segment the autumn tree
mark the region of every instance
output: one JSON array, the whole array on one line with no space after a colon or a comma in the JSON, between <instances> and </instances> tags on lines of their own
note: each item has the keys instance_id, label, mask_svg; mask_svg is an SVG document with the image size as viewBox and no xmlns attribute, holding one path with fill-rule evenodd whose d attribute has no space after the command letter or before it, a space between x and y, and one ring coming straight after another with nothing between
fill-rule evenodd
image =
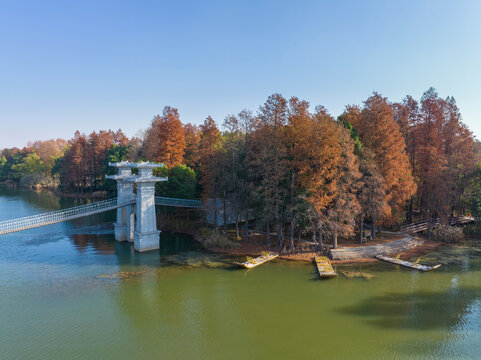
<instances>
[{"instance_id":1,"label":"autumn tree","mask_svg":"<svg viewBox=\"0 0 481 360\"><path fill-rule=\"evenodd\" d=\"M277 247L280 248L283 241L283 219L282 215L286 190L282 185L286 178L287 174L287 148L284 139L285 127L288 121L288 104L286 99L279 94L274 94L269 96L266 102L259 108L257 129L256 129L258 141L257 147L258 153L256 167L259 172L259 182L257 190L262 200L262 204L266 225L267 241L270 242L270 221L274 221L277 243Z\"/></svg>"},{"instance_id":2,"label":"autumn tree","mask_svg":"<svg viewBox=\"0 0 481 360\"><path fill-rule=\"evenodd\" d=\"M185 148L184 159L186 165L194 169L198 169L199 159L199 149L200 135L200 131L199 127L190 123L184 125Z\"/></svg>"},{"instance_id":3,"label":"autumn tree","mask_svg":"<svg viewBox=\"0 0 481 360\"><path fill-rule=\"evenodd\" d=\"M215 122L211 116L209 116L205 119L204 123L199 126L200 131L199 148L198 146L199 156L199 165L200 183L202 187L202 197L206 200L212 197L214 206L215 226L217 228L218 207L217 205L218 189L221 176L220 169L217 164L218 156L218 149L221 138L220 132Z\"/></svg>"},{"instance_id":4,"label":"autumn tree","mask_svg":"<svg viewBox=\"0 0 481 360\"><path fill-rule=\"evenodd\" d=\"M146 133L144 143L144 154L150 161L154 161L165 164L168 168L172 168L182 163L186 145L184 128L181 122L177 109L169 106L165 106L162 115L156 115L152 121L151 126Z\"/></svg>"},{"instance_id":5,"label":"autumn tree","mask_svg":"<svg viewBox=\"0 0 481 360\"><path fill-rule=\"evenodd\" d=\"M287 130L285 132L285 138L288 154L288 163L289 199L288 216L290 225L289 228L289 235L290 241L289 248L291 252L294 247L294 233L297 221L296 216L303 205L300 199L304 194L300 186L299 176L301 176L306 172L309 165L305 153L309 146L313 123L309 109L309 103L296 97L291 97L289 101L288 122Z\"/></svg>"},{"instance_id":6,"label":"autumn tree","mask_svg":"<svg viewBox=\"0 0 481 360\"><path fill-rule=\"evenodd\" d=\"M226 201L230 203L229 209L234 212L236 234L236 238L240 237L239 226L240 213L242 212L243 200L242 182L244 181L245 170L245 145L243 141L243 135L241 131L238 117L234 115L228 115L224 120L223 127L227 130L223 136L224 140L223 145L224 150L222 159L224 171L224 179L223 183L224 197L224 215L226 215Z\"/></svg>"},{"instance_id":7,"label":"autumn tree","mask_svg":"<svg viewBox=\"0 0 481 360\"><path fill-rule=\"evenodd\" d=\"M357 198L361 207L359 223L360 227L360 240L362 244L363 236L364 218L381 219L390 215L390 208L387 200L386 191L386 186L383 178L374 160L374 156L369 148L364 148L359 155L359 170L362 176L357 187L359 188ZM372 229L372 234L375 238L375 226Z\"/></svg>"},{"instance_id":8,"label":"autumn tree","mask_svg":"<svg viewBox=\"0 0 481 360\"><path fill-rule=\"evenodd\" d=\"M38 155L40 159L46 166L46 170L50 172L50 171L53 166L55 161L58 157L63 156L64 150L68 142L63 139L53 139L44 141L38 140L34 142L29 142L26 147Z\"/></svg>"},{"instance_id":9,"label":"autumn tree","mask_svg":"<svg viewBox=\"0 0 481 360\"><path fill-rule=\"evenodd\" d=\"M410 159L418 185L418 191L416 197L416 207L420 213L422 218L433 219L440 217L445 221L456 212L463 212L468 206L469 200L465 197L470 175L475 169L474 141L471 133L463 123L454 98L441 99L435 89L431 88L423 94L419 103L410 96L406 97L402 104L395 104L396 116L399 123L403 124L405 138ZM414 203L411 203L409 214L413 212Z\"/></svg>"},{"instance_id":10,"label":"autumn tree","mask_svg":"<svg viewBox=\"0 0 481 360\"><path fill-rule=\"evenodd\" d=\"M336 172L337 181L336 182L336 188L333 188L334 192L332 193L333 199L327 210L328 229L332 235L334 249L338 244L338 236L349 237L353 235L355 227L355 219L361 211L361 204L359 203L357 195L361 185L359 181L361 176L358 159L354 153L355 144L348 131L345 127L339 124L339 136L338 140L341 146L341 163Z\"/></svg>"},{"instance_id":11,"label":"autumn tree","mask_svg":"<svg viewBox=\"0 0 481 360\"><path fill-rule=\"evenodd\" d=\"M385 223L394 223L397 219L396 215L400 213L409 199L416 192L416 185L413 178L410 164L406 152L406 145L399 128L399 126L394 119L394 111L387 99L376 93L366 100L362 109L358 107L347 107L343 117L351 123L357 130L363 144L373 152L373 158L384 180L386 188L386 199L390 207L389 215L381 219ZM377 220L374 216L373 221L374 228Z\"/></svg>"},{"instance_id":12,"label":"autumn tree","mask_svg":"<svg viewBox=\"0 0 481 360\"><path fill-rule=\"evenodd\" d=\"M78 191L82 193L87 190L91 192L102 188L104 181L104 177L106 170L106 159L109 155L113 146L120 146L124 148L128 145L128 140L120 129L116 132L109 130L107 131L92 132L88 137L77 131L73 139L68 142L68 147L62 160L60 175L61 186L65 189Z\"/></svg>"},{"instance_id":13,"label":"autumn tree","mask_svg":"<svg viewBox=\"0 0 481 360\"><path fill-rule=\"evenodd\" d=\"M298 164L298 175L300 184L305 191L301 195L309 206L305 209L306 215L309 220L311 232L314 240L318 242L319 248L323 247L323 235L327 230L329 221L327 211L337 195L339 178L341 174L340 170L343 162L342 155L342 145L339 140L341 135L340 128L324 107L317 106L313 115L303 126L303 130L299 132L299 138L296 146L298 159L303 159ZM300 209L304 208L300 202Z\"/></svg>"}]
</instances>

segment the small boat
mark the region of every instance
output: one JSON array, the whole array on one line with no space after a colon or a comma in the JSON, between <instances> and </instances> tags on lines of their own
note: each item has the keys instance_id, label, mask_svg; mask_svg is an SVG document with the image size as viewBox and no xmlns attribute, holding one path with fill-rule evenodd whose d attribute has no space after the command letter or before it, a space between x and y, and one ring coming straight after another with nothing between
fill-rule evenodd
<instances>
[{"instance_id":1,"label":"small boat","mask_svg":"<svg viewBox=\"0 0 481 360\"><path fill-rule=\"evenodd\" d=\"M328 278L337 277L337 273L335 272L329 259L325 256L315 256L314 260L317 269L321 278Z\"/></svg>"},{"instance_id":2,"label":"small boat","mask_svg":"<svg viewBox=\"0 0 481 360\"><path fill-rule=\"evenodd\" d=\"M245 268L250 269L272 260L278 257L280 255L279 254L271 252L265 252L263 251L261 256L255 258L247 257L246 261L242 263L238 262L234 262L234 264L238 265Z\"/></svg>"},{"instance_id":3,"label":"small boat","mask_svg":"<svg viewBox=\"0 0 481 360\"><path fill-rule=\"evenodd\" d=\"M422 271L428 271L433 270L439 268L442 264L438 264L433 266L424 265L403 260L386 256L382 255L377 255L376 258L380 260L392 263L411 268L416 269Z\"/></svg>"}]
</instances>

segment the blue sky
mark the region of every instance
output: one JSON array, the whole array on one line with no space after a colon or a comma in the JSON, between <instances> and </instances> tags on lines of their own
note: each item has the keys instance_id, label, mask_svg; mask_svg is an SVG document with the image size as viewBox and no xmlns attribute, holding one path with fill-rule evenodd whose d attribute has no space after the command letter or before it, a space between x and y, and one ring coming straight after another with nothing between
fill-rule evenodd
<instances>
[{"instance_id":1,"label":"blue sky","mask_svg":"<svg viewBox=\"0 0 481 360\"><path fill-rule=\"evenodd\" d=\"M432 85L444 97L452 94L456 99L464 120L477 136L481 138L481 120L478 114L481 96L481 1L174 1L0 1L0 147L23 146L31 139L70 138L76 129L87 133L93 130L122 128L129 137L148 126L152 117L168 105L178 107L183 122L201 123L209 114L220 124L226 115L247 108L254 110L272 93L278 92L287 97L295 95L311 102L312 106L323 104L334 116L340 114L346 104L359 104L376 90L393 101L400 101L407 93L417 98Z\"/></svg>"}]
</instances>

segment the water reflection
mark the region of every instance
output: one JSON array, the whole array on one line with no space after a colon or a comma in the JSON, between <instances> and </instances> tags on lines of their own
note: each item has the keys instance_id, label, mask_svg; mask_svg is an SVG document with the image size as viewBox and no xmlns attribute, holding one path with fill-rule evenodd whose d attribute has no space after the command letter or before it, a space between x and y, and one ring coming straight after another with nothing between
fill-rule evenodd
<instances>
[{"instance_id":1,"label":"water reflection","mask_svg":"<svg viewBox=\"0 0 481 360\"><path fill-rule=\"evenodd\" d=\"M460 324L472 303L480 299L481 293L481 287L459 287L437 292L423 291L416 291L407 293L399 292L392 292L381 295L370 297L355 305L338 309L342 313L359 316L367 318L367 322L376 326L387 329L396 328L403 328L426 329L441 328L452 329Z\"/></svg>"},{"instance_id":2,"label":"water reflection","mask_svg":"<svg viewBox=\"0 0 481 360\"><path fill-rule=\"evenodd\" d=\"M70 237L74 245L76 250L81 253L89 252L93 251L98 254L105 255L111 255L116 253L116 249L114 241L111 236L100 235L82 234L77 234Z\"/></svg>"},{"instance_id":3,"label":"water reflection","mask_svg":"<svg viewBox=\"0 0 481 360\"><path fill-rule=\"evenodd\" d=\"M49 211L56 210L79 205L86 203L87 200L83 199L60 197L56 195L51 191L41 190L36 191L23 189L23 188L15 186L2 186L0 188L0 201L20 203L20 201L29 206L44 211Z\"/></svg>"}]
</instances>

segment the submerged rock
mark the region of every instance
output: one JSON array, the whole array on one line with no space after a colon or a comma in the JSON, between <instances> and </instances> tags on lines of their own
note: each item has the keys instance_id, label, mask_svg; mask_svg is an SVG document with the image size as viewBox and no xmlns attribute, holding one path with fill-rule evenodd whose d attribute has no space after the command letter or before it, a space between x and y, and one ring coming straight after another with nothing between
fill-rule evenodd
<instances>
[{"instance_id":1,"label":"submerged rock","mask_svg":"<svg viewBox=\"0 0 481 360\"><path fill-rule=\"evenodd\" d=\"M481 248L473 246L465 245L447 245L439 248L434 251L424 255L420 257L413 257L409 261L432 265L438 264L447 265L461 265L467 263L470 259L481 258Z\"/></svg>"},{"instance_id":2,"label":"submerged rock","mask_svg":"<svg viewBox=\"0 0 481 360\"><path fill-rule=\"evenodd\" d=\"M139 271L135 272L118 272L111 274L98 275L97 278L103 279L116 280L123 280L135 277L139 277L144 275L147 271Z\"/></svg>"},{"instance_id":3,"label":"submerged rock","mask_svg":"<svg viewBox=\"0 0 481 360\"><path fill-rule=\"evenodd\" d=\"M367 273L363 272L355 272L342 270L341 273L343 276L350 279L355 278L361 278L366 280L370 280L376 277L374 274Z\"/></svg>"},{"instance_id":4,"label":"submerged rock","mask_svg":"<svg viewBox=\"0 0 481 360\"><path fill-rule=\"evenodd\" d=\"M223 255L206 253L198 251L190 251L182 253L169 256L164 259L164 261L170 264L195 268L198 267L204 267L213 268L224 267L230 265L230 264Z\"/></svg>"}]
</instances>

